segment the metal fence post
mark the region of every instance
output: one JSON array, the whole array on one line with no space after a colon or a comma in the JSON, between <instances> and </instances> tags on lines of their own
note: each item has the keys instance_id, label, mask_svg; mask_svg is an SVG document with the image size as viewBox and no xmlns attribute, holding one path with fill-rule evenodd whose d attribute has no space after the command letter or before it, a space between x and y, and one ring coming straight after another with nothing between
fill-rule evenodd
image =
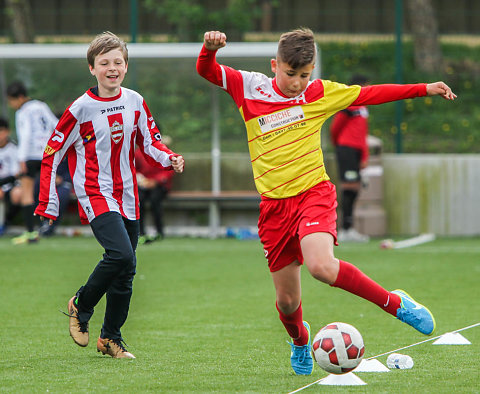
<instances>
[{"instance_id":1,"label":"metal fence post","mask_svg":"<svg viewBox=\"0 0 480 394\"><path fill-rule=\"evenodd\" d=\"M403 68L402 37L403 13L403 0L396 0L395 7L396 44L395 55L396 84L403 84ZM404 101L397 101L395 111L396 137L396 153L402 153L402 127L404 108Z\"/></svg>"}]
</instances>

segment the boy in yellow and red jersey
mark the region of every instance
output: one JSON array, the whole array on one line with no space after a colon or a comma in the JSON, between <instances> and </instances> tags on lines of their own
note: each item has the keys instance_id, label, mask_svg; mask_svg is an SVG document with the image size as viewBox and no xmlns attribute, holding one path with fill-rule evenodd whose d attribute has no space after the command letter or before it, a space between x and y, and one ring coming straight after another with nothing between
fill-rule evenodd
<instances>
[{"instance_id":1,"label":"boy in yellow and red jersey","mask_svg":"<svg viewBox=\"0 0 480 394\"><path fill-rule=\"evenodd\" d=\"M428 309L415 301L403 290L387 291L353 265L335 258L332 247L337 244L336 221L336 190L325 171L319 133L325 120L339 111L353 105L371 105L414 97L439 95L451 101L457 97L445 83L402 85L349 86L321 79L310 81L315 59L314 35L310 29L298 29L281 35L276 58L271 60L271 70L276 75L273 79L259 73L241 71L216 63L216 51L226 45L226 34L216 31L205 32L202 49L197 62L197 70L201 76L224 89L231 95L245 122L249 149L256 187L262 198L258 225L260 237L276 291L276 306L281 320L292 340L291 366L296 374L310 374L313 368L309 326L302 317L300 267L304 263L314 278L335 287L341 288L374 303L387 312L429 336L435 330L435 320Z\"/></svg>"}]
</instances>

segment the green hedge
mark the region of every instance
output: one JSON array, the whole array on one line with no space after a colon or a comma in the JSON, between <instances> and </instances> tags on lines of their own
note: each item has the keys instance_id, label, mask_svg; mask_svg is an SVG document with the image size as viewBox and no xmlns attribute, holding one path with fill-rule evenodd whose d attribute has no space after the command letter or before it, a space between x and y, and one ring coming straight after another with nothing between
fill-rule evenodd
<instances>
[{"instance_id":1,"label":"green hedge","mask_svg":"<svg viewBox=\"0 0 480 394\"><path fill-rule=\"evenodd\" d=\"M480 142L480 110L476 98L480 89L480 55L478 48L449 44L442 47L446 63L445 72L441 75L426 75L414 70L412 44L406 43L404 49L404 82L409 83L445 80L459 96L455 102L448 102L440 98L420 98L405 101L404 122L402 126L404 152L478 153ZM125 85L139 91L145 98L154 116L166 134L173 136L173 148L180 152L206 152L210 150L212 119L211 103L213 88L195 72L195 59L131 59ZM47 101L55 112L61 112L75 99L95 83L87 68L86 60L3 60L0 64L6 84L15 79L24 80L30 88L31 96ZM391 83L395 81L395 51L393 42L361 44L345 44L339 43L321 44L323 78L347 83L353 73L365 73L373 83ZM242 120L231 98L225 92L217 90L221 113L220 126L223 152L245 152L247 147ZM385 152L395 152L395 103L370 107L370 133L383 139ZM271 75L268 58L256 59L220 58L220 61L239 69L259 71ZM330 150L327 122L323 135L324 150ZM13 123L13 111L8 114Z\"/></svg>"},{"instance_id":2,"label":"green hedge","mask_svg":"<svg viewBox=\"0 0 480 394\"><path fill-rule=\"evenodd\" d=\"M454 153L478 153L480 141L480 109L477 103L478 91L480 87L480 56L478 48L456 45L442 45L445 62L444 73L437 75L430 75L419 72L414 68L412 45L407 43L404 47L404 83L431 82L442 80L448 84L459 97L454 103L437 97L418 98L404 101L404 115L402 127L403 151L407 153L437 152ZM393 43L371 43L359 45L335 44L322 45L322 51L324 78L341 81L348 81L352 73L361 73L367 75L373 83L395 83L395 55ZM395 108L396 104L390 103L370 107L370 134L380 137L384 143L384 151L395 152Z\"/></svg>"}]
</instances>

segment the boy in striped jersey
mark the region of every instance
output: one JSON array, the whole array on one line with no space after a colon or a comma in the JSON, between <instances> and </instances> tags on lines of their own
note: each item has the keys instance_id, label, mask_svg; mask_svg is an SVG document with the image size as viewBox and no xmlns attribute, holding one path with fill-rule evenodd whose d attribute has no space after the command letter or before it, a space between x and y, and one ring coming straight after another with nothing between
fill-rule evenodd
<instances>
[{"instance_id":1,"label":"boy in striped jersey","mask_svg":"<svg viewBox=\"0 0 480 394\"><path fill-rule=\"evenodd\" d=\"M46 103L30 98L25 86L22 82L16 81L10 84L7 88L7 97L9 106L15 110L15 124L18 143L18 155L20 167L21 207L22 209L26 231L18 237L14 237L11 241L15 244L36 243L39 237L38 231L35 231L35 224L33 215L35 206L35 199L34 190L35 182L39 175L42 157L45 146L58 120Z\"/></svg>"},{"instance_id":2,"label":"boy in striped jersey","mask_svg":"<svg viewBox=\"0 0 480 394\"><path fill-rule=\"evenodd\" d=\"M68 302L70 334L78 346L87 346L89 340L88 323L99 300L106 294L106 307L104 321L96 349L115 358L135 358L131 353L126 351L120 330L127 318L132 292L132 284L136 269L136 251L139 229L139 203L134 156L135 146L138 145L147 161L160 168L170 168L177 172L183 172L184 159L164 145L159 131L143 97L136 92L121 86L128 69L128 51L125 43L109 31L97 36L90 44L87 55L90 72L97 80L97 86L88 90L67 108L47 144L42 161L39 200L35 213L51 222L57 218L59 209L58 198L55 189L55 176L56 170L63 157L67 155L74 188L78 201L80 218L83 223L89 223L97 240L105 250L103 258L97 265L87 281Z\"/></svg>"},{"instance_id":3,"label":"boy in striped jersey","mask_svg":"<svg viewBox=\"0 0 480 394\"><path fill-rule=\"evenodd\" d=\"M20 172L20 165L18 157L18 150L17 145L10 140L11 133L7 119L0 117L0 201L4 201L5 205L5 213L4 222L0 224L0 236L5 233L9 224L15 217L21 208L20 204L22 191L17 179Z\"/></svg>"},{"instance_id":4,"label":"boy in striped jersey","mask_svg":"<svg viewBox=\"0 0 480 394\"><path fill-rule=\"evenodd\" d=\"M335 258L332 247L337 244L336 221L336 191L325 170L320 140L321 127L326 120L337 112L352 105L372 105L414 97L439 95L451 101L457 97L445 83L402 85L349 86L322 79L310 81L315 59L314 33L308 29L298 29L281 35L276 58L271 60L271 68L276 78L270 78L260 73L241 71L216 63L216 51L226 45L226 35L218 31L205 32L203 46L197 61L197 70L200 75L229 93L237 106L245 123L251 160L256 187L262 198L258 225L260 237L276 291L276 305L280 319L291 338L291 364L295 374L310 374L313 368L309 325L302 318L300 267L304 263L315 279L350 292L370 301L428 336L435 330L434 316L424 306L414 301L408 294L401 290L387 291L353 265Z\"/></svg>"}]
</instances>

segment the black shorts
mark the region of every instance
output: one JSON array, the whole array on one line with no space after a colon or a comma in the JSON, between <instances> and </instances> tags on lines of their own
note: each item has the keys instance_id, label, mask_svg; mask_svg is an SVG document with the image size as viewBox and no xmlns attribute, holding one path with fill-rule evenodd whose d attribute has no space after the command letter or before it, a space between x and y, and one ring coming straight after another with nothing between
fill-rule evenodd
<instances>
[{"instance_id":1,"label":"black shorts","mask_svg":"<svg viewBox=\"0 0 480 394\"><path fill-rule=\"evenodd\" d=\"M27 160L26 163L27 171L24 175L34 179L39 175L40 175L41 162L43 161L39 160Z\"/></svg>"},{"instance_id":2,"label":"black shorts","mask_svg":"<svg viewBox=\"0 0 480 394\"><path fill-rule=\"evenodd\" d=\"M362 153L361 150L346 146L336 146L336 153L340 180L345 183L352 183L361 181L360 174L360 169L361 157Z\"/></svg>"}]
</instances>

